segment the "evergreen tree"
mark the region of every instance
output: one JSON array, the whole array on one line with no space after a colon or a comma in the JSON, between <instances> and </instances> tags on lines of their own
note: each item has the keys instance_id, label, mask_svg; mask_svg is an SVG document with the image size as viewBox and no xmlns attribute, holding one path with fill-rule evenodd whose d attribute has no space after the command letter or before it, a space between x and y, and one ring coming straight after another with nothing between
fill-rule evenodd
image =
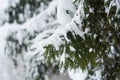
<instances>
[{"instance_id":1,"label":"evergreen tree","mask_svg":"<svg viewBox=\"0 0 120 80\"><path fill-rule=\"evenodd\" d=\"M33 65L30 69L32 75L29 79L34 79L38 80L41 78L42 80L44 79L43 75L44 73L44 68L42 72L40 69L43 65L46 69L49 67L53 66L52 63L56 63L59 67L64 67L66 71L69 67L71 69L75 69L80 68L84 71L87 70L88 72L88 77L85 79L92 79L92 77L90 77L97 73L96 72L96 71L101 70L102 80L119 80L120 76L120 41L119 43L120 37L120 33L119 35L120 29L120 1L118 0L75 0L73 4L77 11L72 13L72 20L67 20L71 22L68 22L64 24L66 25L58 24L61 22L56 22L56 11L54 10L53 12L48 9L48 11L41 13L43 17L41 19L41 17L38 19L43 21L39 22L36 21L36 23L39 23L39 28L36 29L38 30L33 30L29 31L28 28L24 29L25 28L19 29L21 31L14 31L8 36L7 41L6 50L4 51L9 51L8 53L13 55L13 53L16 57L16 53L22 53L27 52L36 53L32 57L29 62ZM20 23L22 23L28 19L28 18L32 17L36 14L42 10L38 10L38 6L41 6L40 1L45 2L46 6L48 1L40 0L41 1L28 0L30 1L24 0L20 0L20 1L14 8L12 7L8 10L9 16L10 14L9 21L11 23L15 22ZM25 13L23 9L25 8L28 3L30 6L29 11L30 9L30 13ZM19 16L19 12L26 18L21 20ZM69 10L64 11L63 9L63 11L67 13L67 16L71 15ZM17 37L15 37L19 35L17 34L22 34L22 39ZM36 78L36 68L39 74ZM28 42L32 40L32 39L36 40L31 43ZM31 44L33 45L32 49L28 48L32 45ZM42 57L43 57L44 55L44 59L38 59ZM65 59L61 61L61 57ZM15 60L14 56L12 56L14 61ZM34 66L38 67L33 69ZM31 4L31 2L37 4ZM18 6L22 6L20 7L18 9ZM62 16L64 20L64 18L66 17ZM27 18L24 16L27 15ZM14 13L15 11L15 15L13 15ZM16 60L15 62L17 65ZM63 7L65 7L64 4ZM63 0L66 1L68 0Z\"/></svg>"},{"instance_id":2,"label":"evergreen tree","mask_svg":"<svg viewBox=\"0 0 120 80\"><path fill-rule=\"evenodd\" d=\"M45 42L46 42L50 40L51 42L50 44L49 42L47 46L46 43L44 48L47 50L44 52L45 62L46 60L48 64L52 62L52 61L56 61L61 62L58 58L64 54L65 52L65 62L62 62L60 65L64 66L66 70L67 69L69 68L74 69L81 68L84 72L84 70L88 70L88 75L87 79L93 78L89 76L96 74L95 73L96 71L101 70L102 72L102 80L119 80L120 76L120 41L119 43L120 38L119 34L120 30L120 1L118 0L75 0L75 3L79 3L80 5L75 7L78 9L72 21L65 26L66 27L67 27L67 32L66 33L67 37L63 34L61 34L65 32L60 31L60 33L57 32L57 31L51 36L45 40ZM57 48L55 43L60 43ZM77 25L77 29L72 29L74 28L76 28ZM41 41L40 43L44 42L44 41ZM37 47L35 48L39 49L39 47ZM62 28L65 30L66 28ZM57 36L57 38L54 37ZM78 32L77 30L78 28Z\"/></svg>"}]
</instances>

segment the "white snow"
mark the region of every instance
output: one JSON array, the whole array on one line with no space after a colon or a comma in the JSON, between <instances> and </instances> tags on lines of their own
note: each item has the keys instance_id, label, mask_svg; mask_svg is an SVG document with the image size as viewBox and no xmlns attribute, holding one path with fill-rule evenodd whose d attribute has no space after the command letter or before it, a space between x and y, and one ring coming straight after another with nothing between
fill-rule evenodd
<instances>
[{"instance_id":1,"label":"white snow","mask_svg":"<svg viewBox=\"0 0 120 80\"><path fill-rule=\"evenodd\" d=\"M69 70L69 73L68 71L70 78L71 76L72 80L85 80L86 76L87 78L87 73L84 72L84 74L81 69L76 69L78 70Z\"/></svg>"},{"instance_id":2,"label":"white snow","mask_svg":"<svg viewBox=\"0 0 120 80\"><path fill-rule=\"evenodd\" d=\"M0 0L0 10L5 10L8 6L8 0Z\"/></svg>"},{"instance_id":3,"label":"white snow","mask_svg":"<svg viewBox=\"0 0 120 80\"><path fill-rule=\"evenodd\" d=\"M71 0L67 1L69 0L58 0L57 14L58 22L62 24L63 25L65 25L71 21L74 15L76 10L74 4L73 6L73 1Z\"/></svg>"},{"instance_id":4,"label":"white snow","mask_svg":"<svg viewBox=\"0 0 120 80\"><path fill-rule=\"evenodd\" d=\"M0 79L3 80L23 80L25 78L24 74L25 76L24 71L24 69L22 65L23 64L20 60L19 63L18 65L20 65L16 68L14 65L13 61L6 55L5 56L4 50L6 43L6 41L7 35L8 37L11 30L13 31L16 30L17 27L15 27L19 25L5 25L4 27L0 27L0 34L1 32L0 37L0 43L1 41L0 46Z\"/></svg>"}]
</instances>

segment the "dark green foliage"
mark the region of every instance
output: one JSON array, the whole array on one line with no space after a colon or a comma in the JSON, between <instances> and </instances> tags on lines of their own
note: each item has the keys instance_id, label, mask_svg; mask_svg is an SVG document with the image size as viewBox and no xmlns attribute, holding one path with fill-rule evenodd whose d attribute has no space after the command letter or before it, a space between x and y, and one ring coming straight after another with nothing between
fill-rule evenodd
<instances>
[{"instance_id":1,"label":"dark green foliage","mask_svg":"<svg viewBox=\"0 0 120 80\"><path fill-rule=\"evenodd\" d=\"M101 59L103 59L103 61L99 61L99 67L100 67L104 66L103 77L103 79L109 80L113 80L118 79L120 75L119 76L120 70L120 65L118 59L120 59L120 49L119 51L120 47L119 49L120 45L120 41L119 43L120 37L118 35L120 31L120 20L118 16L114 16L116 15L116 6L112 6L109 13L108 14L105 12L105 8L106 6L108 7L107 3L104 4L104 0L96 0L95 2L89 1L86 0L86 6L90 5L94 10L94 12L93 13L89 12L86 11L90 8L89 7L85 7L86 13L87 14L89 14L89 16L84 19L83 26L84 30L85 28L89 28L90 30L88 34L92 36L89 37L92 37L93 40L89 39L92 44L91 48L95 49L96 52L95 53L99 56L96 58ZM110 47L114 47L114 51L110 49L112 48ZM112 56L113 57L109 57L108 54L111 54ZM96 38L94 38L94 35L96 35ZM109 0L108 2L110 2ZM118 12L117 14L119 14Z\"/></svg>"}]
</instances>

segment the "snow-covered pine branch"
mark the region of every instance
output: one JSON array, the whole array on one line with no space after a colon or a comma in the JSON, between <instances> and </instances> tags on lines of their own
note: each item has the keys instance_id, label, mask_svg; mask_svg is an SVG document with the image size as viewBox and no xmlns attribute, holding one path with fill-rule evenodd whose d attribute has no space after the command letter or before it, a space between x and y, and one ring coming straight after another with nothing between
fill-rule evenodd
<instances>
[{"instance_id":1,"label":"snow-covered pine branch","mask_svg":"<svg viewBox=\"0 0 120 80\"><path fill-rule=\"evenodd\" d=\"M61 45L64 45L65 48L65 42L67 41L68 44L70 41L68 38L67 33L70 32L74 35L78 35L82 37L84 40L84 34L88 31L86 30L85 32L83 31L81 26L82 22L83 19L85 15L84 14L83 4L83 0L80 2L78 7L79 7L75 12L75 8L74 5L71 0L69 1L71 2L64 0L63 1L63 3L62 2L62 1L57 1L61 3L57 3L59 4L58 7L58 12L57 14L59 23L63 24L59 26L62 26L60 27L59 27L55 30L54 31L52 34L52 35L49 36L44 39L40 40L38 39L40 38L35 38L39 40L38 42L35 41L33 46L32 47L33 50L36 50L32 52L37 53L41 54L39 55L44 55L46 50L45 49L44 47L51 45L53 45L53 48L54 46L56 50L59 50ZM72 17L70 18L70 14L66 14L66 11L67 9L73 11L74 13L74 17ZM71 4L66 5L66 2L69 3ZM67 20L66 19L70 21L65 22L67 21L62 21L65 20ZM48 53L48 57L50 54L52 53ZM63 7L62 5L63 5L65 5ZM62 4L61 6L60 4L61 4ZM69 17L70 19L68 19Z\"/></svg>"}]
</instances>

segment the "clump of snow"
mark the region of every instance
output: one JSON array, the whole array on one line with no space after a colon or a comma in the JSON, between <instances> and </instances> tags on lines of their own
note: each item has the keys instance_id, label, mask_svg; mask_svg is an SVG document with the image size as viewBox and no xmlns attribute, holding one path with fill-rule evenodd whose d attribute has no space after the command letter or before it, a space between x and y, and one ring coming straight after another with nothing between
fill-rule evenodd
<instances>
[{"instance_id":1,"label":"clump of snow","mask_svg":"<svg viewBox=\"0 0 120 80\"><path fill-rule=\"evenodd\" d=\"M67 1L69 0L58 0L57 14L58 22L62 24L63 25L65 25L69 23L72 19L74 15L76 10L75 5L74 5L72 0Z\"/></svg>"},{"instance_id":2,"label":"clump of snow","mask_svg":"<svg viewBox=\"0 0 120 80\"><path fill-rule=\"evenodd\" d=\"M73 80L85 80L86 76L87 78L87 73L86 72L82 72L82 70L80 69L76 69L78 70L70 70L68 71L69 75L72 79Z\"/></svg>"}]
</instances>

